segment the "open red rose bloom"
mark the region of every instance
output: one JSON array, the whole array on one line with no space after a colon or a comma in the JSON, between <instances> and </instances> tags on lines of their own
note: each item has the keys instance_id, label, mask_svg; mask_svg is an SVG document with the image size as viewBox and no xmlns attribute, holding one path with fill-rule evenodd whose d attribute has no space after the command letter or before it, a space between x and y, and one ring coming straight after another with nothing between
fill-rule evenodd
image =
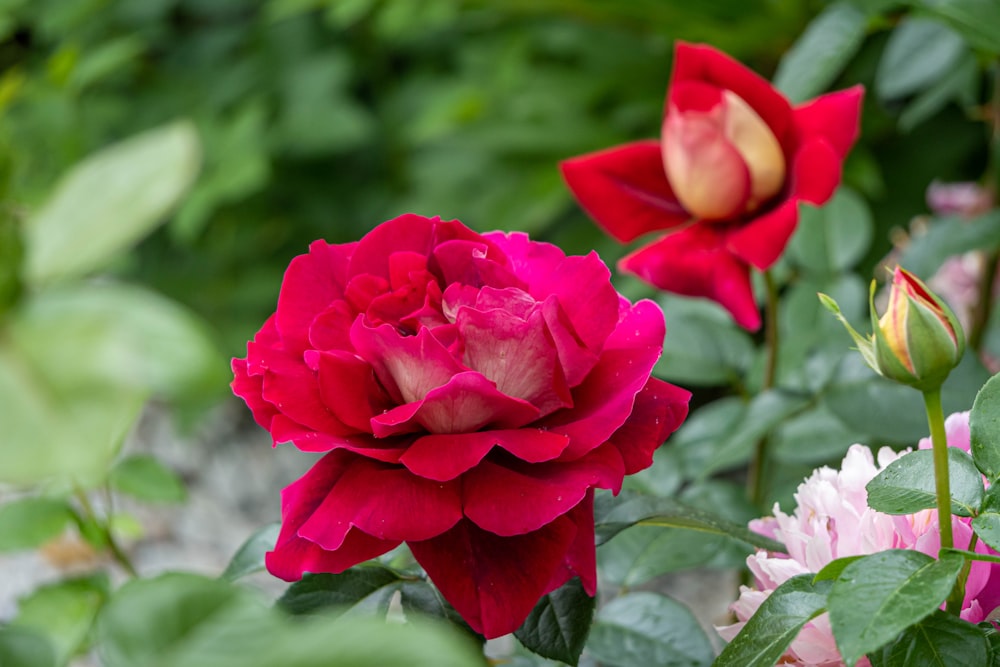
<instances>
[{"instance_id":1,"label":"open red rose bloom","mask_svg":"<svg viewBox=\"0 0 1000 667\"><path fill-rule=\"evenodd\" d=\"M798 202L821 204L830 198L840 182L842 163L858 135L862 87L827 94L795 108L770 83L734 60L710 47L678 43L664 111L661 139L635 142L567 160L562 165L563 176L581 206L611 235L625 243L651 232L668 232L620 261L620 267L661 289L685 295L711 298L727 309L741 326L755 331L761 324L751 288L749 266L765 271L780 257L798 222Z\"/></svg>"},{"instance_id":2,"label":"open red rose bloom","mask_svg":"<svg viewBox=\"0 0 1000 667\"><path fill-rule=\"evenodd\" d=\"M568 257L555 246L530 241L525 234L477 233L457 222L406 215L380 225L357 243L338 245L315 241L307 254L294 258L285 275L276 310L249 344L246 358L233 360L234 389L277 443L290 442L306 452L329 452L282 494L282 531L266 565L275 576L294 581L307 572L338 572L405 543L445 597L474 629L490 638L511 632L521 624L539 598L577 575L592 596L596 589L593 488L619 490L624 476L650 466L653 452L686 416L689 393L650 376L665 337L662 313L652 301L631 304L612 288L608 269L595 254Z\"/></svg>"}]
</instances>

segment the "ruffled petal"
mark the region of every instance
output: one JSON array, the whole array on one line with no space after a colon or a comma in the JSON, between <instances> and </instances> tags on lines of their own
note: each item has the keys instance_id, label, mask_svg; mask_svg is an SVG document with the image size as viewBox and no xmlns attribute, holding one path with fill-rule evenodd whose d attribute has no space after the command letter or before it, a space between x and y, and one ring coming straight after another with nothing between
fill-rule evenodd
<instances>
[{"instance_id":1,"label":"ruffled petal","mask_svg":"<svg viewBox=\"0 0 1000 667\"><path fill-rule=\"evenodd\" d=\"M622 456L626 474L633 474L650 466L653 459L653 453L681 424L688 414L688 406L691 395L688 391L654 378L650 378L641 392L637 395L628 420L610 438L609 443L618 449Z\"/></svg>"},{"instance_id":2,"label":"ruffled petal","mask_svg":"<svg viewBox=\"0 0 1000 667\"><path fill-rule=\"evenodd\" d=\"M536 463L555 459L565 450L569 442L569 437L540 429L525 428L521 429L487 431L470 433L425 436L417 439L399 459L412 473L430 479L443 481L452 479L476 466L496 446L527 462Z\"/></svg>"},{"instance_id":3,"label":"ruffled petal","mask_svg":"<svg viewBox=\"0 0 1000 667\"><path fill-rule=\"evenodd\" d=\"M748 266L725 247L726 236L723 232L705 225L696 225L667 236L623 258L619 265L620 269L634 274L658 288L686 296L704 297L714 300L728 310L739 325L749 330L757 330L761 325L760 315L753 297Z\"/></svg>"},{"instance_id":4,"label":"ruffled petal","mask_svg":"<svg viewBox=\"0 0 1000 667\"><path fill-rule=\"evenodd\" d=\"M737 257L763 271L773 265L782 254L797 226L798 220L798 208L796 199L788 199L775 208L727 232L725 244L727 248Z\"/></svg>"},{"instance_id":5,"label":"ruffled petal","mask_svg":"<svg viewBox=\"0 0 1000 667\"><path fill-rule=\"evenodd\" d=\"M563 516L537 531L524 535L502 537L480 529L470 521L462 520L451 530L433 539L409 543L412 553L444 596L474 630L489 639L511 633L522 624L540 597L547 592L555 574L562 567L568 551L574 543L577 531L575 522Z\"/></svg>"},{"instance_id":6,"label":"ruffled petal","mask_svg":"<svg viewBox=\"0 0 1000 667\"><path fill-rule=\"evenodd\" d=\"M271 433L275 443L291 442L300 450L308 452L328 452L339 449L350 451L375 460L390 463L397 463L412 439L407 437L375 438L368 434L356 434L339 436L316 432L279 414L272 420Z\"/></svg>"},{"instance_id":7,"label":"ruffled petal","mask_svg":"<svg viewBox=\"0 0 1000 667\"><path fill-rule=\"evenodd\" d=\"M304 350L308 344L306 337L314 318L331 304L342 297L347 278L347 268L351 257L358 243L335 245L319 240L310 244L309 253L295 257L286 270L279 295L275 319L276 328L291 349Z\"/></svg>"},{"instance_id":8,"label":"ruffled petal","mask_svg":"<svg viewBox=\"0 0 1000 667\"><path fill-rule=\"evenodd\" d=\"M246 359L234 358L231 363L234 379L230 385L235 395L243 399L250 410L255 422L264 429L270 429L271 422L278 412L274 405L262 398L262 377L251 375L248 371Z\"/></svg>"},{"instance_id":9,"label":"ruffled petal","mask_svg":"<svg viewBox=\"0 0 1000 667\"><path fill-rule=\"evenodd\" d=\"M389 397L378 382L370 365L355 355L341 351L314 353L320 392L323 401L341 422L363 432L371 432L370 420L374 416L382 412L390 406Z\"/></svg>"},{"instance_id":10,"label":"ruffled petal","mask_svg":"<svg viewBox=\"0 0 1000 667\"><path fill-rule=\"evenodd\" d=\"M687 221L690 217L677 200L665 175L659 141L647 140L623 145L566 160L560 166L564 180L581 206L604 230L620 241L628 242L648 232L673 228Z\"/></svg>"},{"instance_id":11,"label":"ruffled petal","mask_svg":"<svg viewBox=\"0 0 1000 667\"><path fill-rule=\"evenodd\" d=\"M386 465L360 457L354 457L342 466L342 473L328 488L325 497L302 522L297 531L297 535L331 551L340 548L351 529L355 528L382 541L423 540L439 535L456 524L462 517L460 486L456 483L432 481L414 475L403 467Z\"/></svg>"}]
</instances>

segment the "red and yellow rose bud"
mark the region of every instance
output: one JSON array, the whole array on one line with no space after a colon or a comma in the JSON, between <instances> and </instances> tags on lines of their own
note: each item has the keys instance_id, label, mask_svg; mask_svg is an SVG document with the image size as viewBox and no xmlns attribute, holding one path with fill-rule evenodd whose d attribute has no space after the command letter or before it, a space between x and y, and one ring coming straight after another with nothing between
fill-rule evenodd
<instances>
[{"instance_id":1,"label":"red and yellow rose bud","mask_svg":"<svg viewBox=\"0 0 1000 667\"><path fill-rule=\"evenodd\" d=\"M680 101L686 109L671 103L664 120L661 147L665 172L678 200L691 215L706 220L730 220L753 211L779 193L785 183L786 163L781 144L767 124L749 104L733 91L689 86L683 97L691 98ZM718 98L707 108L703 108L713 97Z\"/></svg>"},{"instance_id":2,"label":"red and yellow rose bud","mask_svg":"<svg viewBox=\"0 0 1000 667\"><path fill-rule=\"evenodd\" d=\"M882 316L878 317L873 305L871 310L874 334L873 350L878 372L889 378L924 391L938 388L961 359L965 345L964 334L956 317L950 308L915 276L898 266L893 274L888 307Z\"/></svg>"}]
</instances>

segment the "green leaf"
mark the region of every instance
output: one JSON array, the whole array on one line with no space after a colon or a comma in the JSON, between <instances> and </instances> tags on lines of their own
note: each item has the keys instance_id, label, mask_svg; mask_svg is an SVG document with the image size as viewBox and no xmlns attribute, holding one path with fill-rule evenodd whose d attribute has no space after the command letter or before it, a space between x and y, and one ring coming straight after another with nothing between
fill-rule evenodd
<instances>
[{"instance_id":1,"label":"green leaf","mask_svg":"<svg viewBox=\"0 0 1000 667\"><path fill-rule=\"evenodd\" d=\"M120 252L130 247L151 231L177 202L193 180L200 160L197 133L189 123L179 122L134 137L93 155L73 168L58 184L54 194L32 218L26 228L27 242L26 277L33 285L81 275L100 268Z\"/></svg>"},{"instance_id":2,"label":"green leaf","mask_svg":"<svg viewBox=\"0 0 1000 667\"><path fill-rule=\"evenodd\" d=\"M475 632L443 597L435 586L427 580L422 579L415 581L405 581L400 586L400 604L409 621L415 620L414 614L445 620L455 626L464 629L469 635L473 636L480 642L484 642L485 638Z\"/></svg>"},{"instance_id":3,"label":"green leaf","mask_svg":"<svg viewBox=\"0 0 1000 667\"><path fill-rule=\"evenodd\" d=\"M36 548L60 534L72 519L72 513L65 500L59 499L34 497L16 500L0 506L0 552Z\"/></svg>"},{"instance_id":4,"label":"green leaf","mask_svg":"<svg viewBox=\"0 0 1000 667\"><path fill-rule=\"evenodd\" d=\"M862 197L849 188L841 187L827 204L821 208L806 206L801 207L799 225L788 246L786 253L788 261L808 276L822 279L836 275L854 266L867 252L873 236L874 224L870 209Z\"/></svg>"},{"instance_id":5,"label":"green leaf","mask_svg":"<svg viewBox=\"0 0 1000 667\"><path fill-rule=\"evenodd\" d=\"M280 529L280 523L276 522L264 526L253 533L238 549L221 575L221 579L232 582L242 577L264 570L265 566L264 558L266 553L274 548Z\"/></svg>"},{"instance_id":6,"label":"green leaf","mask_svg":"<svg viewBox=\"0 0 1000 667\"><path fill-rule=\"evenodd\" d=\"M873 667L970 667L974 665L990 665L990 647L986 636L980 628L957 617L937 609L933 614L908 628L895 641L870 655Z\"/></svg>"},{"instance_id":7,"label":"green leaf","mask_svg":"<svg viewBox=\"0 0 1000 667\"><path fill-rule=\"evenodd\" d=\"M722 384L736 381L748 368L753 355L754 347L749 335L733 323L731 317L715 304L702 299L691 299L669 295L664 295L659 298L669 334L664 345L664 351L654 370L655 375L667 380L684 384L701 386Z\"/></svg>"},{"instance_id":8,"label":"green leaf","mask_svg":"<svg viewBox=\"0 0 1000 667\"><path fill-rule=\"evenodd\" d=\"M88 577L68 580L39 588L18 602L19 611L12 624L42 632L51 640L56 653L58 664L64 664L83 647L99 610L107 599L109 592L109 583L106 575L102 573Z\"/></svg>"},{"instance_id":9,"label":"green leaf","mask_svg":"<svg viewBox=\"0 0 1000 667\"><path fill-rule=\"evenodd\" d=\"M846 664L851 667L865 654L879 649L896 638L902 631L933 613L949 594L964 564L964 559L956 554L943 554L939 561L919 552L908 550L889 550L865 557L849 564L834 583L828 597L830 620L838 648Z\"/></svg>"},{"instance_id":10,"label":"green leaf","mask_svg":"<svg viewBox=\"0 0 1000 667\"><path fill-rule=\"evenodd\" d=\"M743 526L721 518L709 512L686 505L673 499L639 495L623 491L617 498L604 493L595 498L595 524L596 544L602 544L626 528L639 523L643 525L686 529L724 536L744 542L752 546L784 554L785 548L783 544L753 532Z\"/></svg>"},{"instance_id":11,"label":"green leaf","mask_svg":"<svg viewBox=\"0 0 1000 667\"><path fill-rule=\"evenodd\" d=\"M789 579L776 588L763 602L739 633L725 648L716 660L713 667L770 667L778 661L806 623L824 611L832 584L828 581L813 582L812 575L802 574Z\"/></svg>"},{"instance_id":12,"label":"green leaf","mask_svg":"<svg viewBox=\"0 0 1000 667\"><path fill-rule=\"evenodd\" d=\"M820 405L783 422L777 429L771 439L770 452L774 458L782 462L816 464L823 463L843 456L852 444L862 441L863 436L859 431L852 429L841 420L830 412L826 406Z\"/></svg>"},{"instance_id":13,"label":"green leaf","mask_svg":"<svg viewBox=\"0 0 1000 667\"><path fill-rule=\"evenodd\" d=\"M177 474L165 466L153 456L145 454L138 454L126 457L117 462L109 473L109 483L113 489L145 501L157 503L180 503L187 499L187 493L184 484Z\"/></svg>"},{"instance_id":14,"label":"green leaf","mask_svg":"<svg viewBox=\"0 0 1000 667\"><path fill-rule=\"evenodd\" d=\"M975 532L983 542L995 550L1000 550L1000 485L992 485L987 491L978 515L972 520L971 525Z\"/></svg>"},{"instance_id":15,"label":"green leaf","mask_svg":"<svg viewBox=\"0 0 1000 667\"><path fill-rule=\"evenodd\" d=\"M729 396L712 402L692 412L676 432L672 436L665 448L677 452L685 478L693 478L701 476L702 469L710 463L713 457L715 446L728 434L739 428L747 413L747 403L739 397Z\"/></svg>"},{"instance_id":16,"label":"green leaf","mask_svg":"<svg viewBox=\"0 0 1000 667\"><path fill-rule=\"evenodd\" d=\"M594 618L595 598L587 594L579 578L573 578L561 587L541 598L523 624L514 633L522 645L541 656L573 665L577 665Z\"/></svg>"},{"instance_id":17,"label":"green leaf","mask_svg":"<svg viewBox=\"0 0 1000 667\"><path fill-rule=\"evenodd\" d=\"M57 658L54 646L43 633L30 628L15 626L0 626L0 665L7 667L57 667Z\"/></svg>"},{"instance_id":18,"label":"green leaf","mask_svg":"<svg viewBox=\"0 0 1000 667\"><path fill-rule=\"evenodd\" d=\"M1000 248L1000 209L996 209L972 219L953 217L931 219L926 233L914 237L904 250L898 264L918 276L932 276L948 257L961 254L971 250L992 250Z\"/></svg>"},{"instance_id":19,"label":"green leaf","mask_svg":"<svg viewBox=\"0 0 1000 667\"><path fill-rule=\"evenodd\" d=\"M597 553L599 573L602 581L628 587L639 586L663 574L693 568L716 569L734 569L742 567L753 549L744 543L716 534L690 531L686 529L643 525L639 524L626 529L601 546Z\"/></svg>"},{"instance_id":20,"label":"green leaf","mask_svg":"<svg viewBox=\"0 0 1000 667\"><path fill-rule=\"evenodd\" d=\"M957 31L974 47L996 54L1000 54L1000 33L995 29L1000 23L1000 6L993 0L911 0L911 2L931 15L944 21Z\"/></svg>"},{"instance_id":21,"label":"green leaf","mask_svg":"<svg viewBox=\"0 0 1000 667\"><path fill-rule=\"evenodd\" d=\"M884 99L894 99L907 96L925 89L943 77L948 76L967 49L965 42L961 36L938 21L910 15L902 19L891 34L881 58L876 73L875 86L879 96Z\"/></svg>"},{"instance_id":22,"label":"green leaf","mask_svg":"<svg viewBox=\"0 0 1000 667\"><path fill-rule=\"evenodd\" d=\"M912 514L921 510L936 507L935 475L932 450L925 449L907 453L891 463L866 485L868 506L877 511L895 515ZM949 474L952 514L965 517L974 516L978 511L984 497L982 478L971 457L960 449L950 446L947 451L949 463Z\"/></svg>"},{"instance_id":23,"label":"green leaf","mask_svg":"<svg viewBox=\"0 0 1000 667\"><path fill-rule=\"evenodd\" d=\"M794 103L802 102L826 90L833 82L860 47L865 35L867 16L848 2L836 2L825 8L807 27L792 47L787 51L779 64L774 77L774 85Z\"/></svg>"},{"instance_id":24,"label":"green leaf","mask_svg":"<svg viewBox=\"0 0 1000 667\"><path fill-rule=\"evenodd\" d=\"M1000 477L1000 375L995 375L987 381L975 398L969 419L971 446L971 453L977 467L993 485Z\"/></svg>"},{"instance_id":25,"label":"green leaf","mask_svg":"<svg viewBox=\"0 0 1000 667\"><path fill-rule=\"evenodd\" d=\"M597 661L610 667L682 667L708 666L712 663L713 651L711 644L695 618L686 607L668 598L654 593L640 592L620 596L601 608L593 625L586 649Z\"/></svg>"},{"instance_id":26,"label":"green leaf","mask_svg":"<svg viewBox=\"0 0 1000 667\"><path fill-rule=\"evenodd\" d=\"M817 572L813 579L814 582L837 579L846 567L855 561L865 556L848 556L835 559L826 565Z\"/></svg>"},{"instance_id":27,"label":"green leaf","mask_svg":"<svg viewBox=\"0 0 1000 667\"><path fill-rule=\"evenodd\" d=\"M971 106L969 99L978 96L980 71L975 56L966 49L946 77L938 80L914 98L899 115L898 125L901 132L908 133L943 109L951 100L956 100L965 107Z\"/></svg>"},{"instance_id":28,"label":"green leaf","mask_svg":"<svg viewBox=\"0 0 1000 667\"><path fill-rule=\"evenodd\" d=\"M351 568L339 574L307 574L299 581L292 584L276 602L277 607L293 615L314 614L318 613L337 614L352 610L384 616L390 601L401 580L395 571L380 565L367 564Z\"/></svg>"}]
</instances>

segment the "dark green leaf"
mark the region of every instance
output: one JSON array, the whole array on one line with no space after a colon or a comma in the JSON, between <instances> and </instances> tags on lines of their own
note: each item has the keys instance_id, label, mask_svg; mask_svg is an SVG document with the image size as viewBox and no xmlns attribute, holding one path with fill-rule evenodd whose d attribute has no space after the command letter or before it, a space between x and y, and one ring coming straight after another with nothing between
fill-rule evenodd
<instances>
[{"instance_id":1,"label":"dark green leaf","mask_svg":"<svg viewBox=\"0 0 1000 667\"><path fill-rule=\"evenodd\" d=\"M0 506L0 551L9 551L21 549L31 549L41 545L60 534L72 519L71 511L65 500L39 497L16 500Z\"/></svg>"},{"instance_id":2,"label":"dark green leaf","mask_svg":"<svg viewBox=\"0 0 1000 667\"><path fill-rule=\"evenodd\" d=\"M943 611L937 609L933 614L905 630L897 640L874 652L871 656L873 667L970 667L974 665L986 666L990 664L990 647L986 636L980 628Z\"/></svg>"},{"instance_id":3,"label":"dark green leaf","mask_svg":"<svg viewBox=\"0 0 1000 667\"><path fill-rule=\"evenodd\" d=\"M733 569L742 567L753 548L746 544L718 534L695 532L680 528L667 528L639 524L626 529L601 546L597 554L599 571L602 581L629 587L639 586L662 574L693 568L712 568Z\"/></svg>"},{"instance_id":4,"label":"dark green leaf","mask_svg":"<svg viewBox=\"0 0 1000 667\"><path fill-rule=\"evenodd\" d=\"M57 658L55 648L42 632L29 628L14 626L0 626L0 665L7 667L57 667Z\"/></svg>"},{"instance_id":5,"label":"dark green leaf","mask_svg":"<svg viewBox=\"0 0 1000 667\"><path fill-rule=\"evenodd\" d=\"M868 556L849 564L834 583L828 598L830 621L839 650L847 665L851 667L865 654L879 649L896 638L902 631L933 613L949 594L964 564L964 559L956 554L943 554L939 561L919 552L908 550L890 550Z\"/></svg>"},{"instance_id":6,"label":"dark green leaf","mask_svg":"<svg viewBox=\"0 0 1000 667\"><path fill-rule=\"evenodd\" d=\"M394 571L381 565L369 564L351 568L340 574L307 574L299 581L292 584L276 602L278 607L293 615L324 613L331 614L341 613L350 609L384 616L392 596L401 581L400 576Z\"/></svg>"},{"instance_id":7,"label":"dark green leaf","mask_svg":"<svg viewBox=\"0 0 1000 667\"><path fill-rule=\"evenodd\" d=\"M181 503L188 497L184 484L176 474L151 455L137 454L121 459L112 469L109 476L109 483L115 490L145 501L159 503Z\"/></svg>"},{"instance_id":8,"label":"dark green leaf","mask_svg":"<svg viewBox=\"0 0 1000 667\"><path fill-rule=\"evenodd\" d=\"M848 2L837 2L828 6L813 20L780 62L774 78L774 85L793 102L802 102L824 91L836 78L861 45L865 34L867 19L864 13Z\"/></svg>"},{"instance_id":9,"label":"dark green leaf","mask_svg":"<svg viewBox=\"0 0 1000 667\"><path fill-rule=\"evenodd\" d=\"M523 624L514 633L522 645L541 656L573 665L577 664L590 631L594 615L595 599L586 593L579 578L574 578L556 590L542 597Z\"/></svg>"},{"instance_id":10,"label":"dark green leaf","mask_svg":"<svg viewBox=\"0 0 1000 667\"><path fill-rule=\"evenodd\" d=\"M673 499L645 496L623 491L617 498L604 493L595 498L595 526L597 545L605 542L626 528L639 523L643 525L676 528L698 531L729 537L769 551L784 552L785 545L755 533L740 525L721 518L701 509L691 507Z\"/></svg>"},{"instance_id":11,"label":"dark green leaf","mask_svg":"<svg viewBox=\"0 0 1000 667\"><path fill-rule=\"evenodd\" d=\"M812 575L804 574L790 578L775 589L764 601L735 638L725 648L714 663L714 667L770 667L778 661L806 623L824 611L832 584L828 581L812 582Z\"/></svg>"},{"instance_id":12,"label":"dark green leaf","mask_svg":"<svg viewBox=\"0 0 1000 667\"><path fill-rule=\"evenodd\" d=\"M967 99L978 96L980 70L975 57L971 52L965 51L949 73L915 97L899 115L898 125L900 130L905 133L911 131L920 124L928 120L945 107L949 102L956 100L965 106L971 106Z\"/></svg>"},{"instance_id":13,"label":"dark green leaf","mask_svg":"<svg viewBox=\"0 0 1000 667\"><path fill-rule=\"evenodd\" d=\"M266 552L273 549L280 529L280 523L273 523L262 527L255 532L240 546L223 572L219 577L227 581L234 581L244 576L263 570L265 566L264 559Z\"/></svg>"},{"instance_id":14,"label":"dark green leaf","mask_svg":"<svg viewBox=\"0 0 1000 667\"><path fill-rule=\"evenodd\" d=\"M65 176L50 199L27 225L27 277L33 283L47 282L59 278L78 276L101 267L119 252L131 246L152 230L186 190L197 173L200 155L197 133L189 123L175 123L135 137L97 153L75 167Z\"/></svg>"},{"instance_id":15,"label":"dark green leaf","mask_svg":"<svg viewBox=\"0 0 1000 667\"><path fill-rule=\"evenodd\" d=\"M814 582L837 579L846 567L850 564L865 556L849 556L847 557L837 558L826 565L814 576Z\"/></svg>"},{"instance_id":16,"label":"dark green leaf","mask_svg":"<svg viewBox=\"0 0 1000 667\"><path fill-rule=\"evenodd\" d=\"M1000 54L1000 35L995 27L1000 24L1000 6L993 0L911 0L916 6L920 7L935 17L942 19L961 34L974 47L985 50L993 54Z\"/></svg>"},{"instance_id":17,"label":"dark green leaf","mask_svg":"<svg viewBox=\"0 0 1000 667\"><path fill-rule=\"evenodd\" d=\"M992 486L1000 477L1000 374L989 379L976 396L969 418L971 445L971 452L977 467L988 479Z\"/></svg>"},{"instance_id":18,"label":"dark green leaf","mask_svg":"<svg viewBox=\"0 0 1000 667\"><path fill-rule=\"evenodd\" d=\"M867 204L857 193L843 186L825 206L819 209L805 206L801 208L799 225L787 248L787 258L791 263L809 276L820 278L827 278L847 270L863 257L870 245L874 226L871 213Z\"/></svg>"},{"instance_id":19,"label":"dark green leaf","mask_svg":"<svg viewBox=\"0 0 1000 667\"><path fill-rule=\"evenodd\" d=\"M972 521L971 525L975 532L984 543L996 550L1000 550L1000 485L994 484L987 491L979 513Z\"/></svg>"},{"instance_id":20,"label":"dark green leaf","mask_svg":"<svg viewBox=\"0 0 1000 667\"><path fill-rule=\"evenodd\" d=\"M694 667L712 664L713 651L711 644L695 618L687 608L668 598L654 593L642 592L626 594L613 600L598 611L586 649L598 661L610 667Z\"/></svg>"},{"instance_id":21,"label":"dark green leaf","mask_svg":"<svg viewBox=\"0 0 1000 667\"><path fill-rule=\"evenodd\" d=\"M1000 208L971 219L957 217L939 218L931 220L927 232L912 239L903 252L899 260L899 264L918 276L932 276L949 257L973 250L991 250L1000 247Z\"/></svg>"},{"instance_id":22,"label":"dark green leaf","mask_svg":"<svg viewBox=\"0 0 1000 667\"><path fill-rule=\"evenodd\" d=\"M415 581L405 581L399 586L401 607L410 620L415 620L409 616L415 612L419 614L445 620L461 628L481 642L486 640L469 627L455 609L441 595L435 586L427 580L419 580Z\"/></svg>"},{"instance_id":23,"label":"dark green leaf","mask_svg":"<svg viewBox=\"0 0 1000 667\"><path fill-rule=\"evenodd\" d=\"M926 449L907 453L891 463L866 485L869 507L888 514L911 514L921 510L936 507L935 473L932 450ZM977 513L984 497L982 478L971 457L961 449L949 446L948 450L951 510L954 515L969 517Z\"/></svg>"},{"instance_id":24,"label":"dark green leaf","mask_svg":"<svg viewBox=\"0 0 1000 667\"><path fill-rule=\"evenodd\" d=\"M943 77L948 76L967 48L961 36L940 22L924 18L911 16L903 18L891 34L878 66L875 83L878 94L884 99L892 99L907 96L926 88Z\"/></svg>"}]
</instances>

